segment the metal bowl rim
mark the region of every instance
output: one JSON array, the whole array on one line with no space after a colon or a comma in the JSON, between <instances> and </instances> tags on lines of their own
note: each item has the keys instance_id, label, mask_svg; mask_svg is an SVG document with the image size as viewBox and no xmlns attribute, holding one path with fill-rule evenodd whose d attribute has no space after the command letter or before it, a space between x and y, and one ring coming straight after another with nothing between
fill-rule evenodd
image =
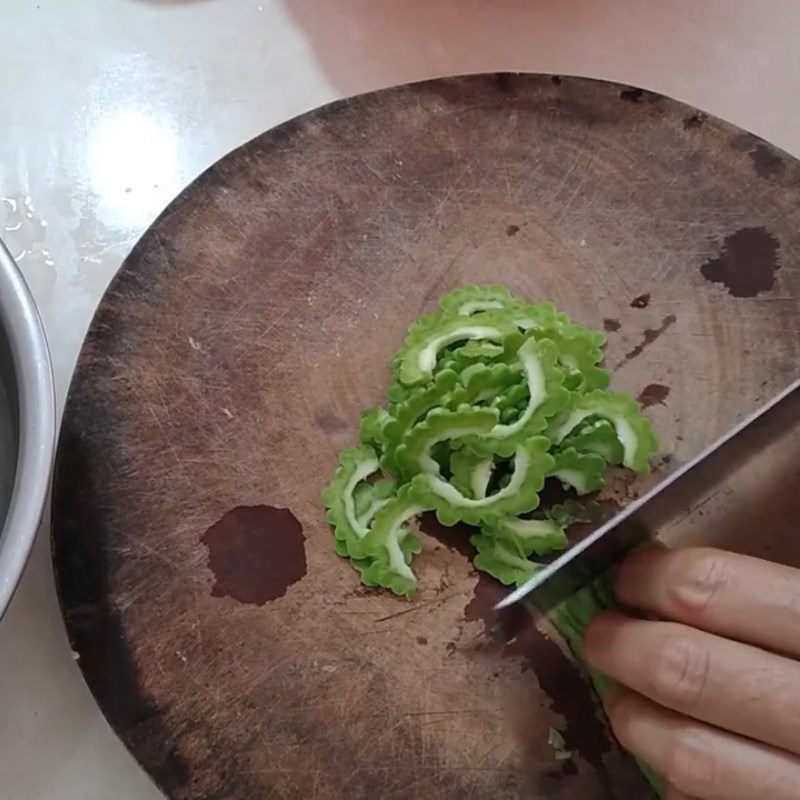
<instances>
[{"instance_id":1,"label":"metal bowl rim","mask_svg":"<svg viewBox=\"0 0 800 800\"><path fill-rule=\"evenodd\" d=\"M53 372L45 331L32 294L19 268L7 248L0 241L0 317L8 340L16 381L17 400L19 409L17 462L9 506L0 537L0 620L4 614L18 585L30 554L43 514L49 488L55 448L56 408Z\"/></svg>"}]
</instances>

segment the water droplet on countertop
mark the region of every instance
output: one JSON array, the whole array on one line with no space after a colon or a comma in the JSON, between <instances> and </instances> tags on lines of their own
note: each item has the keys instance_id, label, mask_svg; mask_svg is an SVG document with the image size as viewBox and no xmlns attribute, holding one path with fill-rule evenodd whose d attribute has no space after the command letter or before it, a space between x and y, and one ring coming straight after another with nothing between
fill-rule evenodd
<instances>
[{"instance_id":1,"label":"water droplet on countertop","mask_svg":"<svg viewBox=\"0 0 800 800\"><path fill-rule=\"evenodd\" d=\"M46 240L48 222L36 214L31 197L27 195L13 195L0 197L0 213L2 213L2 222L0 230L7 245L17 263L38 261L48 267L53 267L55 263L49 251L43 246Z\"/></svg>"}]
</instances>

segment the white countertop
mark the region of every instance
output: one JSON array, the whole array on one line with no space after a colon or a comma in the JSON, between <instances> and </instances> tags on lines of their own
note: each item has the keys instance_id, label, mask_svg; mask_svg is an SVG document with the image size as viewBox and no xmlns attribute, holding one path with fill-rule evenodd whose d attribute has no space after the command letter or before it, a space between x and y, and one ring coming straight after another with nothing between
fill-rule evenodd
<instances>
[{"instance_id":1,"label":"white countertop","mask_svg":"<svg viewBox=\"0 0 800 800\"><path fill-rule=\"evenodd\" d=\"M0 64L0 233L18 258L42 311L53 354L60 407L92 310L129 249L162 208L200 172L237 145L285 119L342 96L399 83L450 74L507 70L583 75L643 86L723 117L800 156L800 5L794 0L659 0L356 0L2 0L4 44ZM161 796L112 734L88 691L70 651L55 598L47 532L42 532L20 589L0 629L0 772L3 797L18 800L152 800Z\"/></svg>"}]
</instances>

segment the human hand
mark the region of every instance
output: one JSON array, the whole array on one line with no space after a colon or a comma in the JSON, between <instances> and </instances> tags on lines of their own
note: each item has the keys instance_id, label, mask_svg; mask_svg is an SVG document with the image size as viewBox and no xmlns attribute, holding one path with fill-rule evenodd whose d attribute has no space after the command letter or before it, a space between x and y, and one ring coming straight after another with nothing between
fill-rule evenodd
<instances>
[{"instance_id":1,"label":"human hand","mask_svg":"<svg viewBox=\"0 0 800 800\"><path fill-rule=\"evenodd\" d=\"M621 603L664 621L638 620L613 611L596 616L586 634L585 653L592 665L620 683L604 701L614 732L623 746L659 772L670 786L668 800L800 800L800 585L800 571L752 558L710 549L669 550L656 546L633 553L621 567L616 593Z\"/></svg>"}]
</instances>

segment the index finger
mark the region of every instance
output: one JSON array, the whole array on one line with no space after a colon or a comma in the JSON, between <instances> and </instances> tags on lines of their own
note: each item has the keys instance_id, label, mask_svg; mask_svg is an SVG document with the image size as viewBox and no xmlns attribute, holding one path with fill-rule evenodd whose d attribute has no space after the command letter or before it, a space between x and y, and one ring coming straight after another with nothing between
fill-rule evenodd
<instances>
[{"instance_id":1,"label":"index finger","mask_svg":"<svg viewBox=\"0 0 800 800\"><path fill-rule=\"evenodd\" d=\"M800 658L800 571L758 559L709 548L665 549L661 547L648 547L631 554L621 566L616 589L617 596L624 603L664 618Z\"/></svg>"}]
</instances>

